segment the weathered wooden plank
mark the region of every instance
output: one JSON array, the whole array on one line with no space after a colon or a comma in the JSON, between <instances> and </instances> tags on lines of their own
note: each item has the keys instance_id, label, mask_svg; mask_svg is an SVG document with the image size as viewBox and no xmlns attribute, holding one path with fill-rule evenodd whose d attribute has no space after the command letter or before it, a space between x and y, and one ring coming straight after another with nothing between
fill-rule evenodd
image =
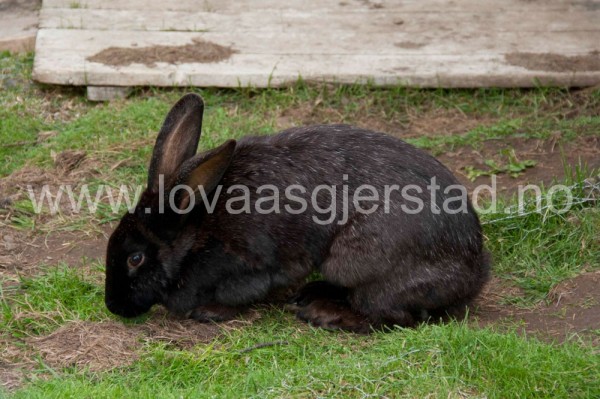
<instances>
[{"instance_id":1,"label":"weathered wooden plank","mask_svg":"<svg viewBox=\"0 0 600 399\"><path fill-rule=\"evenodd\" d=\"M568 86L584 86L600 84L600 0L547 0L543 1L503 0L321 0L313 2L302 0L255 0L248 2L232 0L132 0L125 2L114 0L44 0L33 75L41 82L95 86L247 86L282 85L294 81L301 75L306 79L345 82L369 81L382 85L400 83L428 87L533 86L536 82ZM155 46L169 46L169 55L187 49L186 61L175 64L160 62L153 64L107 65L112 59L90 61L89 57L112 47L122 48L123 52L111 55L113 61L135 54L140 57L155 56L166 49ZM189 45L198 39L234 49L233 53L199 62L196 57L207 49Z\"/></svg>"},{"instance_id":2,"label":"weathered wooden plank","mask_svg":"<svg viewBox=\"0 0 600 399\"><path fill-rule=\"evenodd\" d=\"M600 6L600 0L543 0L535 1L513 0L430 0L426 1L412 0L321 0L317 3L309 3L304 0L257 0L249 1L227 0L164 0L160 1L146 0L131 0L127 1L113 0L44 0L43 8L79 8L128 10L197 11L229 13L263 10L270 12L286 9L319 12L323 10L366 10L384 12L392 10L412 11L455 12L461 12L465 10L478 11L493 11L500 12L510 10L534 11L547 10L580 10L584 11L597 10Z\"/></svg>"},{"instance_id":3,"label":"weathered wooden plank","mask_svg":"<svg viewBox=\"0 0 600 399\"><path fill-rule=\"evenodd\" d=\"M37 31L37 24L38 20L36 11L23 10L17 7L17 10L12 10L0 11L0 51L23 52L28 52L33 51L35 44L35 39Z\"/></svg>"},{"instance_id":4,"label":"weathered wooden plank","mask_svg":"<svg viewBox=\"0 0 600 399\"><path fill-rule=\"evenodd\" d=\"M429 57L417 56L403 57L403 63L397 57L381 56L329 56L307 60L298 56L279 58L272 57L259 59L245 55L225 64L201 64L164 65L159 68L150 68L137 64L117 69L103 65L88 69L83 58L46 60L36 66L35 80L54 84L71 85L101 85L191 87L276 87L293 83L300 77L309 81L348 83L370 83L383 86L403 84L407 86L461 88L486 87L533 87L539 84L562 86L592 86L600 83L600 72L584 72L568 74L558 72L532 71L509 65L503 65L503 58L498 56L482 57L472 57L467 64L462 56L438 56L434 63ZM428 67L419 69L410 65L422 65ZM368 69L355 66L369 64Z\"/></svg>"},{"instance_id":5,"label":"weathered wooden plank","mask_svg":"<svg viewBox=\"0 0 600 399\"><path fill-rule=\"evenodd\" d=\"M304 79L334 81L345 83L370 80L376 84L387 85L400 83L426 87L439 87L532 86L537 78L541 83L574 86L586 86L600 83L600 71L566 72L536 71L508 64L498 46L492 51L483 47L478 51L467 51L463 49L445 49L440 43L433 53L425 53L423 49L402 49L377 40L349 37L332 46L324 41L316 50L318 34L310 36L310 45L301 46L307 37L287 37L279 43L274 39L269 43L269 37L257 35L246 38L229 36L225 33L149 32L117 32L43 29L38 35L34 73L35 80L58 84L112 86L217 86L221 87L283 85L296 80L300 74ZM241 51L224 61L216 63L160 64L154 67L138 64L117 67L86 61L87 57L109 46L129 46L135 42L139 48L150 45L183 44L198 36L222 44L229 44L235 39L235 46ZM558 47L566 54L586 54L593 43L572 46L578 39L558 35L547 39L548 45L511 33L513 37L490 40L491 44L504 43L504 50L541 52ZM370 49L367 54L357 54L356 48Z\"/></svg>"},{"instance_id":6,"label":"weathered wooden plank","mask_svg":"<svg viewBox=\"0 0 600 399\"><path fill-rule=\"evenodd\" d=\"M546 32L542 41L535 35L519 32L497 32L493 34L484 32L476 36L428 35L427 39L405 32L374 32L365 36L359 31L340 31L288 32L284 37L276 32L256 32L252 35L241 35L234 32L164 32L65 30L44 29L38 36L40 43L37 50L76 52L90 56L108 47L122 47L135 48L159 45L181 46L190 43L196 38L224 46L231 46L238 54L275 55L301 54L315 56L327 54L338 55L462 55L466 57L473 55L503 54L514 52L552 53L567 54L583 54L600 50L600 42L598 35L587 32L572 32L568 35L558 32Z\"/></svg>"},{"instance_id":7,"label":"weathered wooden plank","mask_svg":"<svg viewBox=\"0 0 600 399\"><path fill-rule=\"evenodd\" d=\"M363 33L396 31L425 33L435 35L463 34L487 32L539 32L600 31L600 9L580 12L546 11L537 11L534 18L523 18L523 11L489 12L455 12L449 17L446 12L419 12L407 13L402 11L380 12L370 12L362 10L343 10L317 13L306 11L274 10L268 13L261 11L251 11L228 14L200 11L178 11L146 10L142 12L130 10L43 8L40 17L40 27L56 29L172 31L214 31L245 32L267 31L280 32L316 30L325 28L329 31L348 30L359 30Z\"/></svg>"}]
</instances>

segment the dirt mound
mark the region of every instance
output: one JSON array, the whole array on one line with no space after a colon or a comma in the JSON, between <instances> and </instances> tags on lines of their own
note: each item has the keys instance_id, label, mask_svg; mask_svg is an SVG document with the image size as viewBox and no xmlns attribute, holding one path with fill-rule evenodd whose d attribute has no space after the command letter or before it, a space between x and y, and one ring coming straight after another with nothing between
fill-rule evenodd
<instances>
[{"instance_id":1,"label":"dirt mound","mask_svg":"<svg viewBox=\"0 0 600 399\"><path fill-rule=\"evenodd\" d=\"M77 366L82 368L86 367L93 371L100 371L130 364L138 358L137 351L139 343L139 333L121 323L113 322L92 323L79 321L66 325L48 336L40 338L36 338L31 341L32 346L39 352L50 366L59 368Z\"/></svg>"},{"instance_id":2,"label":"dirt mound","mask_svg":"<svg viewBox=\"0 0 600 399\"><path fill-rule=\"evenodd\" d=\"M44 360L52 367L59 368L75 366L82 368L88 368L93 371L99 371L126 366L134 362L139 356L139 349L146 342L163 342L180 349L188 349L198 344L209 342L214 339L225 329L238 328L246 324L251 323L259 317L259 312L251 311L244 315L243 319L233 320L225 323L215 324L206 324L188 319L183 320L174 318L167 313L163 308L158 308L150 319L140 324L129 325L119 321L104 321L100 322L76 321L63 326L48 336L32 338L28 341L29 345L43 356Z\"/></svg>"},{"instance_id":3,"label":"dirt mound","mask_svg":"<svg viewBox=\"0 0 600 399\"><path fill-rule=\"evenodd\" d=\"M164 308L157 308L148 320L139 324L127 324L117 320L107 320L98 322L88 321L74 321L64 325L49 335L40 337L31 337L22 341L12 338L0 337L0 387L10 391L16 389L22 385L30 372L40 366L37 359L40 355L48 366L57 370L66 367L74 367L96 371L104 371L130 365L139 358L140 350L146 342L162 342L179 349L189 349L198 344L207 343L215 339L224 331L239 328L252 323L261 316L259 310L250 310L238 319L218 324L205 324L190 320L176 319L169 315ZM37 378L44 378L49 375L37 373Z\"/></svg>"}]
</instances>

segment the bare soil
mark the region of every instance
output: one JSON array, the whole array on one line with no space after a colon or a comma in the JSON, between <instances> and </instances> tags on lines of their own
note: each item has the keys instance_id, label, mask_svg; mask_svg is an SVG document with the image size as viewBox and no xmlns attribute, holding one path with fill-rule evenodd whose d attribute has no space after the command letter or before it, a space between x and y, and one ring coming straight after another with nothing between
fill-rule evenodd
<instances>
[{"instance_id":1,"label":"bare soil","mask_svg":"<svg viewBox=\"0 0 600 399\"><path fill-rule=\"evenodd\" d=\"M58 153L52 153L54 167L49 169L44 169L32 166L26 166L5 177L0 178L0 208L9 209L11 204L23 198L27 197L28 187L37 192L44 186L48 186L53 193L62 185L71 185L75 186L84 180L93 176L98 176L97 167L99 162L86 156L88 155L83 151L68 150ZM45 132L51 134L53 132Z\"/></svg>"},{"instance_id":2,"label":"bare soil","mask_svg":"<svg viewBox=\"0 0 600 399\"><path fill-rule=\"evenodd\" d=\"M489 118L467 116L457 110L449 109L438 109L409 114L402 118L390 121L381 115L370 113L370 104L362 102L353 120L346 120L343 114L335 109L320 106L318 100L316 104L305 103L299 106L287 108L276 115L276 126L279 130L299 125L304 125L328 123L349 123L357 126L387 133L402 139L426 136L452 135L465 133L478 126L492 124L496 120Z\"/></svg>"},{"instance_id":3,"label":"bare soil","mask_svg":"<svg viewBox=\"0 0 600 399\"><path fill-rule=\"evenodd\" d=\"M86 263L85 260L97 260L103 262L109 234L112 230L112 226L105 226L100 233L91 233L87 235L80 232L57 232L49 234L41 235L35 233L0 227L0 270L4 276L30 275L38 273L40 265L53 265L61 263L76 267Z\"/></svg>"},{"instance_id":4,"label":"bare soil","mask_svg":"<svg viewBox=\"0 0 600 399\"><path fill-rule=\"evenodd\" d=\"M28 187L38 194L46 184L52 193L56 193L61 185L71 184L74 188L86 179L97 175L95 161L87 158L83 151L65 151L54 155L54 168L48 169L27 166L0 180L0 271L4 277L9 277L13 280L19 275L36 274L40 265L52 265L64 262L73 266L81 266L83 258L98 259L104 256L107 238L113 226L104 225L95 231L78 232L58 231L42 234L37 231L11 228L9 223L5 223L19 213L14 204L28 196ZM67 196L61 198L61 217L67 218L73 216ZM37 221L42 223L54 216L46 215Z\"/></svg>"},{"instance_id":5,"label":"bare soil","mask_svg":"<svg viewBox=\"0 0 600 399\"><path fill-rule=\"evenodd\" d=\"M221 327L215 324L204 324L189 320L180 320L172 318L162 309L157 309L149 320L140 324L126 324L120 321L109 321L97 322L75 321L63 326L48 336L29 338L27 342L33 350L39 352L50 366L58 368L76 366L87 367L93 371L101 371L132 364L138 357L138 352L143 343L149 341L166 343L181 349L188 349L198 344L210 342L221 333ZM242 324L243 320L225 323L224 328Z\"/></svg>"},{"instance_id":6,"label":"bare soil","mask_svg":"<svg viewBox=\"0 0 600 399\"><path fill-rule=\"evenodd\" d=\"M523 309L503 303L507 298L521 295L519 289L510 286L506 283L495 278L490 282L476 303L473 314L475 322L481 326L493 326L497 327L517 325L522 334L532 335L549 342L560 342L577 337L596 346L600 344L600 271L584 273L558 284L552 291L548 301L539 305L534 309Z\"/></svg>"},{"instance_id":7,"label":"bare soil","mask_svg":"<svg viewBox=\"0 0 600 399\"><path fill-rule=\"evenodd\" d=\"M501 140L488 140L482 143L481 148L477 150L465 147L439 155L438 159L453 171L462 183L471 191L477 186L482 184L491 185L491 176L481 176L471 182L466 173L466 167L472 167L483 170L489 169L485 164L485 160L494 160L500 163L507 163L506 157L501 157L501 151L507 149L514 149L516 157L520 160L531 160L536 161L535 166L524 170L521 175L514 177L501 173L496 176L497 192L506 195L514 194L520 186L542 183L547 186L557 180L565 179L565 163L570 166L579 165L585 165L589 171L600 169L600 136L580 136L569 142L559 142L561 136L557 134L554 138L547 140L524 138L505 138Z\"/></svg>"},{"instance_id":8,"label":"bare soil","mask_svg":"<svg viewBox=\"0 0 600 399\"><path fill-rule=\"evenodd\" d=\"M28 374L37 364L36 358L39 354L49 368L56 369L71 367L86 368L92 371L104 371L133 364L139 357L140 349L148 342L161 342L179 349L190 349L197 344L211 342L225 331L251 323L261 316L258 311L251 310L237 320L217 324L204 324L191 320L179 320L168 315L162 308L157 308L149 319L142 324L128 324L114 320L98 322L82 321L70 322L49 335L37 337L30 337L20 341L14 340L0 341L0 383L7 390L17 389L26 379Z\"/></svg>"},{"instance_id":9,"label":"bare soil","mask_svg":"<svg viewBox=\"0 0 600 399\"><path fill-rule=\"evenodd\" d=\"M239 328L252 323L260 317L260 311L250 310L235 320L217 324L203 324L190 319L186 320L178 319L168 315L164 308L154 308L149 319L140 324L126 324L119 320L97 322L87 321L73 321L61 327L49 335L29 337L21 340L0 337L0 385L9 390L19 388L27 378L27 373L36 367L39 362L36 357L41 356L45 364L52 369L57 369L76 366L81 369L87 368L92 371L104 371L129 365L136 361L144 345L150 342L160 342L178 349L191 349L196 345L213 341L221 334L229 330Z\"/></svg>"},{"instance_id":10,"label":"bare soil","mask_svg":"<svg viewBox=\"0 0 600 399\"><path fill-rule=\"evenodd\" d=\"M159 45L148 47L130 48L132 47L112 47L105 49L98 53L87 58L88 61L100 63L107 65L118 66L125 66L136 63L154 67L159 62L174 64L185 63L216 63L227 59L237 51L229 47L206 41L199 39L194 39L191 44L176 46Z\"/></svg>"}]
</instances>

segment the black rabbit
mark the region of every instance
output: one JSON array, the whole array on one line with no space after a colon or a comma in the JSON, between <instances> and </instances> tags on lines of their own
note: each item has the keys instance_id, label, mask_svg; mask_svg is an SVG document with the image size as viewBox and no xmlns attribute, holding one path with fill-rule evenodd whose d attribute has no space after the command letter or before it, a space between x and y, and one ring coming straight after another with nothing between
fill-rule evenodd
<instances>
[{"instance_id":1,"label":"black rabbit","mask_svg":"<svg viewBox=\"0 0 600 399\"><path fill-rule=\"evenodd\" d=\"M288 129L276 135L231 140L207 152L196 154L203 114L203 101L198 95L187 94L171 109L157 138L149 169L148 186L133 211L125 215L111 237L107 248L105 300L109 311L128 318L147 312L153 304L161 304L176 315L204 321L219 321L233 318L248 305L266 300L271 293L303 283L315 269L325 280L309 283L297 291L292 301L298 317L316 326L360 332L392 325L411 326L420 321L440 318L463 309L480 291L489 275L489 258L483 247L481 227L464 189L447 168L428 154L392 136L345 125L323 125Z\"/></svg>"}]
</instances>

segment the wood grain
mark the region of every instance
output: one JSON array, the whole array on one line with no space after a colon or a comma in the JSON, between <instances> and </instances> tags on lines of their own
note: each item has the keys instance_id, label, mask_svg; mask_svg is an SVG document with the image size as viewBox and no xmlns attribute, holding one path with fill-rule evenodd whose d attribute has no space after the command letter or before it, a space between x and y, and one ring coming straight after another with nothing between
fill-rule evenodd
<instances>
[{"instance_id":1,"label":"wood grain","mask_svg":"<svg viewBox=\"0 0 600 399\"><path fill-rule=\"evenodd\" d=\"M375 1L343 0L299 1L255 0L251 2L216 0L135 0L124 2L113 0L44 0L37 40L33 74L35 79L45 83L99 86L200 86L234 87L251 85L259 87L287 85L301 77L310 80L348 83L369 82L379 85L403 84L424 87L529 87L541 84L565 86L587 86L600 84L600 71L593 65L600 52L600 0L548 0L542 1L506 0L501 2L488 0L435 0ZM171 46L174 51L196 40L201 40L232 48L234 53L220 62L201 62L112 65L108 62L91 62L88 58L109 48L154 50L158 46ZM523 53L530 57L563 57L560 68L529 66L527 62L513 63L514 55ZM591 59L575 68L569 68L570 56L574 60Z\"/></svg>"}]
</instances>

